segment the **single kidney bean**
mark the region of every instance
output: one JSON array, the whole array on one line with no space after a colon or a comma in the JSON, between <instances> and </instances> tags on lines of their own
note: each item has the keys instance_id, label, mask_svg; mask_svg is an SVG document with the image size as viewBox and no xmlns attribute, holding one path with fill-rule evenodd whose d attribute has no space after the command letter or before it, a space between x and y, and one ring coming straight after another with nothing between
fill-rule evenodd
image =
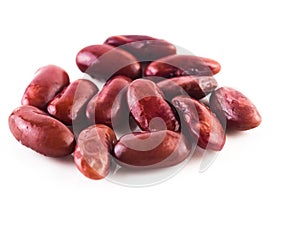
<instances>
[{"instance_id":1,"label":"single kidney bean","mask_svg":"<svg viewBox=\"0 0 300 225\"><path fill-rule=\"evenodd\" d=\"M133 117L137 123L140 128L145 131L166 129L174 131L178 131L180 128L178 121L175 114L169 104L164 100L164 96L155 83L149 80L145 79L137 79L130 84L128 88L127 95L127 100L130 111Z\"/></svg>"},{"instance_id":2,"label":"single kidney bean","mask_svg":"<svg viewBox=\"0 0 300 225\"><path fill-rule=\"evenodd\" d=\"M111 76L116 75L124 75L134 79L139 77L141 73L141 67L137 60L134 56L127 52L121 49L115 48L112 46L103 44L105 45L96 45L88 46L79 51L76 57L76 62L78 67L81 71L86 73L99 80L104 81L108 80Z\"/></svg>"},{"instance_id":3,"label":"single kidney bean","mask_svg":"<svg viewBox=\"0 0 300 225\"><path fill-rule=\"evenodd\" d=\"M166 167L175 165L181 162L186 159L189 154L191 150L187 144L184 136L176 132L168 130L161 130L163 131L149 132L140 132L128 134L120 138L113 151L113 155L122 165L129 166L162 167Z\"/></svg>"},{"instance_id":4,"label":"single kidney bean","mask_svg":"<svg viewBox=\"0 0 300 225\"><path fill-rule=\"evenodd\" d=\"M118 75L110 79L103 87L101 91L90 100L87 106L86 113L87 117L91 122L104 124L108 126L112 127L114 121L114 129L118 127L129 119L129 111L128 106L126 100L126 92L128 86L132 80L125 76Z\"/></svg>"},{"instance_id":5,"label":"single kidney bean","mask_svg":"<svg viewBox=\"0 0 300 225\"><path fill-rule=\"evenodd\" d=\"M208 94L212 92L217 86L218 85L216 80L211 76L183 76L179 77L176 77L168 79L166 79L157 83L157 85L163 92L167 99L171 99L179 95L187 95L187 94L193 98L198 99L200 99L204 97Z\"/></svg>"},{"instance_id":6,"label":"single kidney bean","mask_svg":"<svg viewBox=\"0 0 300 225\"><path fill-rule=\"evenodd\" d=\"M9 127L14 137L24 145L30 148L43 155L53 157L61 157L66 156L70 154L74 151L75 143L74 135L72 133L64 124L57 120L51 117L44 112L33 106L26 105L15 109L9 117Z\"/></svg>"},{"instance_id":7,"label":"single kidney bean","mask_svg":"<svg viewBox=\"0 0 300 225\"><path fill-rule=\"evenodd\" d=\"M216 61L209 58L201 57L199 57L202 62L209 67L213 74L215 74L219 73L219 72L221 69L221 65Z\"/></svg>"},{"instance_id":8,"label":"single kidney bean","mask_svg":"<svg viewBox=\"0 0 300 225\"><path fill-rule=\"evenodd\" d=\"M202 58L197 56L189 55L172 55L157 60L149 64L146 68L144 72L144 76L159 76L167 78L172 77L176 77L188 75L209 76L218 73L221 67L219 63L211 59Z\"/></svg>"},{"instance_id":9,"label":"single kidney bean","mask_svg":"<svg viewBox=\"0 0 300 225\"><path fill-rule=\"evenodd\" d=\"M21 102L22 105L31 105L43 110L45 109L49 101L53 99L56 94L69 84L69 76L64 70L57 66L53 65L48 65L37 70L35 74L35 78L34 78L26 89Z\"/></svg>"},{"instance_id":10,"label":"single kidney bean","mask_svg":"<svg viewBox=\"0 0 300 225\"><path fill-rule=\"evenodd\" d=\"M215 112L220 119L225 119L227 122L227 129L238 130L248 130L257 127L261 122L261 116L258 111L254 104L244 95L240 92L232 88L226 87L222 87L213 92L210 98L210 106L213 112Z\"/></svg>"},{"instance_id":11,"label":"single kidney bean","mask_svg":"<svg viewBox=\"0 0 300 225\"><path fill-rule=\"evenodd\" d=\"M187 96L176 96L172 101L173 104L180 113L181 117L185 123L188 131L191 136L192 140L197 140L198 146L204 149L217 150L221 150L225 143L226 138L224 130L221 124L217 118L210 110L210 109L201 102L198 101Z\"/></svg>"},{"instance_id":12,"label":"single kidney bean","mask_svg":"<svg viewBox=\"0 0 300 225\"><path fill-rule=\"evenodd\" d=\"M117 36L112 36L107 39L104 43L116 47L120 48L132 54L137 58L139 62L147 62L156 60L163 57L171 55L176 54L176 47L172 44L164 40L142 35L121 35Z\"/></svg>"},{"instance_id":13,"label":"single kidney bean","mask_svg":"<svg viewBox=\"0 0 300 225\"><path fill-rule=\"evenodd\" d=\"M71 125L74 120L75 120L84 113L85 113L85 109L86 105L91 98L97 93L98 89L95 84L88 80L83 79L79 79L73 82L60 93L49 103L47 108L49 113L56 118L67 125Z\"/></svg>"},{"instance_id":14,"label":"single kidney bean","mask_svg":"<svg viewBox=\"0 0 300 225\"><path fill-rule=\"evenodd\" d=\"M89 127L84 130L80 133L78 138L77 143L74 154L74 161L77 167L83 175L89 178L94 179L101 179L107 176L109 172L110 162L110 153L112 149L116 142L116 137L112 129L104 125L100 124L96 124Z\"/></svg>"}]
</instances>

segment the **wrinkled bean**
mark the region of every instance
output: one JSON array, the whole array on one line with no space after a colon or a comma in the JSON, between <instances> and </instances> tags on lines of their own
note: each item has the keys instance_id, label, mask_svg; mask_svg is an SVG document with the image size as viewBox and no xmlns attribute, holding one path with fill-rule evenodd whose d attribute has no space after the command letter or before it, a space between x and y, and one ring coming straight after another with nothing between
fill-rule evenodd
<instances>
[{"instance_id":1,"label":"wrinkled bean","mask_svg":"<svg viewBox=\"0 0 300 225\"><path fill-rule=\"evenodd\" d=\"M169 104L164 100L164 96L155 83L149 80L143 79L137 79L130 84L128 88L127 95L127 100L130 111L133 117L137 123L140 128L145 131L166 129L174 131L178 131L180 127L175 114Z\"/></svg>"},{"instance_id":2,"label":"wrinkled bean","mask_svg":"<svg viewBox=\"0 0 300 225\"><path fill-rule=\"evenodd\" d=\"M190 55L172 55L157 60L149 64L146 68L144 72L145 76L158 76L167 78L172 77L176 77L189 75L206 76L213 75L219 72L221 67L219 63L211 59Z\"/></svg>"},{"instance_id":3,"label":"wrinkled bean","mask_svg":"<svg viewBox=\"0 0 300 225\"><path fill-rule=\"evenodd\" d=\"M15 109L9 117L9 127L12 133L17 140L22 144L30 148L43 155L53 157L61 157L66 156L70 154L74 151L75 143L74 135L72 133L64 124L57 120L51 117L44 112L33 106L25 105Z\"/></svg>"},{"instance_id":4,"label":"wrinkled bean","mask_svg":"<svg viewBox=\"0 0 300 225\"><path fill-rule=\"evenodd\" d=\"M49 103L47 108L49 113L50 114L64 123L70 126L74 120L75 120L85 112L85 108L88 101L95 95L98 90L97 86L90 81L82 79L79 79L73 82L60 93Z\"/></svg>"},{"instance_id":5,"label":"wrinkled bean","mask_svg":"<svg viewBox=\"0 0 300 225\"><path fill-rule=\"evenodd\" d=\"M134 56L127 52L121 49L115 48L112 46L103 44L105 45L96 45L88 46L79 51L76 57L76 62L78 67L81 71L86 73L99 80L104 81L108 80L111 76L116 75L124 75L134 79L139 77L141 73L141 67L137 60Z\"/></svg>"},{"instance_id":6,"label":"wrinkled bean","mask_svg":"<svg viewBox=\"0 0 300 225\"><path fill-rule=\"evenodd\" d=\"M187 158L191 150L190 149L186 142L186 139L180 134L172 131L166 130L162 130L164 131L134 133L128 134L120 138L113 151L113 156L124 165L131 166L148 166L157 168L158 167L166 167L178 164Z\"/></svg>"},{"instance_id":7,"label":"wrinkled bean","mask_svg":"<svg viewBox=\"0 0 300 225\"><path fill-rule=\"evenodd\" d=\"M69 84L69 76L64 70L57 66L53 65L47 65L49 66L42 67L36 71L35 77L31 82L26 89L21 101L22 105L31 105L43 110L45 109L49 101L53 99L56 94Z\"/></svg>"},{"instance_id":8,"label":"wrinkled bean","mask_svg":"<svg viewBox=\"0 0 300 225\"><path fill-rule=\"evenodd\" d=\"M110 153L112 149L116 142L116 137L112 129L106 126L101 124L97 124L89 127L81 132L78 138L77 143L74 154L74 161L77 167L82 174L92 179L101 179L107 176L109 172L110 164Z\"/></svg>"},{"instance_id":9,"label":"wrinkled bean","mask_svg":"<svg viewBox=\"0 0 300 225\"><path fill-rule=\"evenodd\" d=\"M141 35L120 35L118 36L112 36L107 39L104 43L117 47L129 52L137 58L139 62L149 61L153 61L163 57L171 55L176 54L176 47L172 44L164 40L158 39L152 37Z\"/></svg>"},{"instance_id":10,"label":"wrinkled bean","mask_svg":"<svg viewBox=\"0 0 300 225\"><path fill-rule=\"evenodd\" d=\"M253 103L244 95L240 92L232 88L226 87L222 87L213 92L210 99L210 106L213 112L215 112L220 119L227 121L227 129L238 130L248 130L257 127L261 122L261 117L257 109Z\"/></svg>"},{"instance_id":11,"label":"wrinkled bean","mask_svg":"<svg viewBox=\"0 0 300 225\"><path fill-rule=\"evenodd\" d=\"M218 85L216 80L211 76L182 76L180 77L176 77L164 80L157 83L157 85L163 92L167 99L171 99L179 95L187 95L187 94L193 98L198 99L200 99L204 97L208 94L212 92L217 86Z\"/></svg>"},{"instance_id":12,"label":"wrinkled bean","mask_svg":"<svg viewBox=\"0 0 300 225\"><path fill-rule=\"evenodd\" d=\"M180 112L181 116L185 123L188 131L191 136L191 140L197 140L198 146L204 149L217 150L221 150L225 143L226 136L223 128L221 124L215 115L211 112L209 108L202 103L198 101L187 96L178 96L171 100L176 109Z\"/></svg>"}]
</instances>

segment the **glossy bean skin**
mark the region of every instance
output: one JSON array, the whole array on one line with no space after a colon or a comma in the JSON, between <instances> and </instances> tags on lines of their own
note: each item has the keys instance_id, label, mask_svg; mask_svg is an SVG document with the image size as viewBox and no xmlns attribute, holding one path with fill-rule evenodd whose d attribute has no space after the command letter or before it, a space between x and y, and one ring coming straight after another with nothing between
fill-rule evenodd
<instances>
[{"instance_id":1,"label":"glossy bean skin","mask_svg":"<svg viewBox=\"0 0 300 225\"><path fill-rule=\"evenodd\" d=\"M204 97L208 94L212 92L217 86L218 85L216 80L211 76L180 76L182 77L177 77L166 79L157 83L157 85L162 91L166 97L167 99L171 99L179 95L188 95L196 99L200 99Z\"/></svg>"},{"instance_id":2,"label":"glossy bean skin","mask_svg":"<svg viewBox=\"0 0 300 225\"><path fill-rule=\"evenodd\" d=\"M159 167L166 167L175 165L181 162L186 159L189 154L191 150L187 144L185 138L179 133L167 130L161 130L163 131L149 132L140 132L128 134L120 138L113 151L113 155L122 165L127 166L150 167L158 168Z\"/></svg>"},{"instance_id":3,"label":"glossy bean skin","mask_svg":"<svg viewBox=\"0 0 300 225\"><path fill-rule=\"evenodd\" d=\"M215 74L219 73L221 69L221 65L216 61L212 59L203 57L199 57L202 62L209 67L213 74Z\"/></svg>"},{"instance_id":4,"label":"glossy bean skin","mask_svg":"<svg viewBox=\"0 0 300 225\"><path fill-rule=\"evenodd\" d=\"M164 40L142 35L120 35L116 36L112 36L108 38L105 42L105 44L111 45L122 49L132 54L137 58L139 62L147 62L156 60L163 57L176 54L176 47L172 44Z\"/></svg>"},{"instance_id":5,"label":"glossy bean skin","mask_svg":"<svg viewBox=\"0 0 300 225\"><path fill-rule=\"evenodd\" d=\"M92 122L104 124L108 126L113 127L113 123L117 127L124 122L129 119L129 111L128 106L126 100L126 93L128 85L130 84L132 80L125 76L118 75L110 79L103 87L101 91L90 100L87 106L86 113L87 118Z\"/></svg>"},{"instance_id":6,"label":"glossy bean skin","mask_svg":"<svg viewBox=\"0 0 300 225\"><path fill-rule=\"evenodd\" d=\"M188 75L203 76L210 76L215 74L219 71L221 67L219 63L211 59L204 58L196 56L190 55L172 55L157 60L149 64L146 68L144 72L144 76L158 76L167 78L174 77L184 76Z\"/></svg>"},{"instance_id":7,"label":"glossy bean skin","mask_svg":"<svg viewBox=\"0 0 300 225\"><path fill-rule=\"evenodd\" d=\"M164 100L164 96L155 83L149 80L145 79L137 79L130 84L128 88L127 95L127 100L130 111L133 117L137 123L140 128L144 131L151 131L166 129L174 131L178 131L180 128L179 123L177 119L175 114L169 104Z\"/></svg>"},{"instance_id":8,"label":"glossy bean skin","mask_svg":"<svg viewBox=\"0 0 300 225\"><path fill-rule=\"evenodd\" d=\"M99 180L107 176L109 172L110 164L110 153L116 143L116 137L112 129L104 125L100 124L96 124L89 127L84 130L80 133L78 138L77 143L74 154L74 161L77 167L82 174L91 179Z\"/></svg>"},{"instance_id":9,"label":"glossy bean skin","mask_svg":"<svg viewBox=\"0 0 300 225\"><path fill-rule=\"evenodd\" d=\"M35 77L28 86L25 91L21 101L21 105L31 105L43 110L46 109L48 102L52 100L57 93L59 92L69 84L69 76L64 70L57 66L53 65L49 65L42 67L35 72Z\"/></svg>"},{"instance_id":10,"label":"glossy bean skin","mask_svg":"<svg viewBox=\"0 0 300 225\"><path fill-rule=\"evenodd\" d=\"M91 98L97 93L98 89L95 84L88 80L83 79L79 79L73 82L55 97L48 105L47 109L49 114L50 114L61 121L67 125L70 125L84 113L85 113L85 109L86 105Z\"/></svg>"},{"instance_id":11,"label":"glossy bean skin","mask_svg":"<svg viewBox=\"0 0 300 225\"><path fill-rule=\"evenodd\" d=\"M210 106L213 112L215 112L217 116L221 119L225 119L227 123L227 129L232 130L248 130L256 127L260 125L262 119L255 105L243 94L235 89L228 87L221 87L212 93L210 100Z\"/></svg>"},{"instance_id":12,"label":"glossy bean skin","mask_svg":"<svg viewBox=\"0 0 300 225\"><path fill-rule=\"evenodd\" d=\"M70 154L74 151L75 143L74 135L72 133L64 124L57 120L51 117L44 112L37 108L33 106L26 105L15 109L9 117L9 127L12 133L16 139L24 145L43 155L51 157L61 157L66 156Z\"/></svg>"},{"instance_id":13,"label":"glossy bean skin","mask_svg":"<svg viewBox=\"0 0 300 225\"><path fill-rule=\"evenodd\" d=\"M94 45L88 46L79 51L76 57L76 62L79 69L83 72L88 74L98 80L103 81L107 81L111 77L115 75L123 75L127 76L132 79L138 78L141 74L141 67L137 60L134 56L127 52L121 49L116 48L112 46L103 44L104 45Z\"/></svg>"},{"instance_id":14,"label":"glossy bean skin","mask_svg":"<svg viewBox=\"0 0 300 225\"><path fill-rule=\"evenodd\" d=\"M201 102L191 98L188 96L177 96L171 101L180 114L182 119L186 125L186 130L187 128L188 134L186 134L191 136L191 140L197 140L197 143L201 148L206 149L214 150L218 151L222 149L225 143L226 138L224 130L221 124L218 119L210 110L210 109Z\"/></svg>"}]
</instances>

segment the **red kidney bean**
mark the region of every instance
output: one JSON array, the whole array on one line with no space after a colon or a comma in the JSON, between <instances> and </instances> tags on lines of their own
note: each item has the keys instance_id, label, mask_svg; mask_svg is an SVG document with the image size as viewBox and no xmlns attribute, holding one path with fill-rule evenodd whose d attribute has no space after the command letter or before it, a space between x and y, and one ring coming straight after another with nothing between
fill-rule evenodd
<instances>
[{"instance_id":1,"label":"red kidney bean","mask_svg":"<svg viewBox=\"0 0 300 225\"><path fill-rule=\"evenodd\" d=\"M48 65L37 70L35 74L35 78L34 78L26 89L21 101L22 105L31 105L43 110L46 108L48 102L52 100L56 94L69 84L69 77L67 73L59 67L54 65Z\"/></svg>"},{"instance_id":2,"label":"red kidney bean","mask_svg":"<svg viewBox=\"0 0 300 225\"><path fill-rule=\"evenodd\" d=\"M191 150L187 144L185 138L180 134L172 131L166 130L151 132L140 132L128 134L120 138L113 151L113 156L124 165L130 166L161 167L166 167L175 165L181 162L186 159L189 154Z\"/></svg>"},{"instance_id":3,"label":"red kidney bean","mask_svg":"<svg viewBox=\"0 0 300 225\"><path fill-rule=\"evenodd\" d=\"M198 99L200 99L204 97L208 94L212 92L217 86L218 85L216 80L211 76L182 76L180 77L176 77L168 79L166 79L157 83L157 85L163 92L167 99L171 99L179 95L189 95L193 98Z\"/></svg>"},{"instance_id":4,"label":"red kidney bean","mask_svg":"<svg viewBox=\"0 0 300 225\"><path fill-rule=\"evenodd\" d=\"M72 133L64 124L57 120L51 117L44 112L33 106L26 105L15 109L9 117L9 127L12 133L17 140L22 144L30 148L43 155L53 157L61 157L66 156L70 154L74 151L75 143L74 135Z\"/></svg>"},{"instance_id":5,"label":"red kidney bean","mask_svg":"<svg viewBox=\"0 0 300 225\"><path fill-rule=\"evenodd\" d=\"M118 36L112 36L107 39L104 43L117 47L129 52L137 58L139 62L147 62L156 60L163 57L171 55L176 54L176 47L172 44L164 40L142 35L120 35Z\"/></svg>"},{"instance_id":6,"label":"red kidney bean","mask_svg":"<svg viewBox=\"0 0 300 225\"><path fill-rule=\"evenodd\" d=\"M96 45L88 46L79 51L76 57L76 62L78 67L81 71L86 73L99 80L104 81L108 80L111 76L116 75L124 75L134 79L139 77L141 73L141 67L136 58L129 53L121 49L115 48L112 46L103 44L105 45Z\"/></svg>"},{"instance_id":7,"label":"red kidney bean","mask_svg":"<svg viewBox=\"0 0 300 225\"><path fill-rule=\"evenodd\" d=\"M222 87L213 92L210 98L210 106L213 112L215 112L220 119L226 119L227 123L227 129L236 130L248 130L257 127L261 122L261 116L258 111L254 104L244 95L240 92L232 88L226 87Z\"/></svg>"},{"instance_id":8,"label":"red kidney bean","mask_svg":"<svg viewBox=\"0 0 300 225\"><path fill-rule=\"evenodd\" d=\"M103 87L101 91L91 99L87 106L86 113L87 116L90 121L96 123L101 123L106 125L112 127L114 122L115 129L123 123L129 120L129 111L128 106L126 100L126 91L128 86L132 80L127 77L118 75L114 77L107 82Z\"/></svg>"},{"instance_id":9,"label":"red kidney bean","mask_svg":"<svg viewBox=\"0 0 300 225\"><path fill-rule=\"evenodd\" d=\"M207 106L200 102L187 96L177 96L171 101L175 107L180 113L181 117L187 126L188 131L192 138L196 138L199 146L204 149L217 150L221 150L225 143L226 138L224 130L221 124L215 115L211 112Z\"/></svg>"},{"instance_id":10,"label":"red kidney bean","mask_svg":"<svg viewBox=\"0 0 300 225\"><path fill-rule=\"evenodd\" d=\"M221 65L216 61L208 58L203 57L199 57L203 63L209 67L213 74L215 74L219 73L221 69Z\"/></svg>"},{"instance_id":11,"label":"red kidney bean","mask_svg":"<svg viewBox=\"0 0 300 225\"><path fill-rule=\"evenodd\" d=\"M79 79L73 82L60 93L49 103L47 108L49 113L50 114L64 123L70 125L85 112L86 105L91 98L97 93L98 89L95 84L88 80L83 79Z\"/></svg>"},{"instance_id":12,"label":"red kidney bean","mask_svg":"<svg viewBox=\"0 0 300 225\"><path fill-rule=\"evenodd\" d=\"M166 129L174 131L178 131L180 127L175 114L169 104L164 100L164 96L155 83L149 80L143 79L137 79L130 84L128 88L127 95L127 100L130 111L133 117L137 123L140 128L145 131Z\"/></svg>"},{"instance_id":13,"label":"red kidney bean","mask_svg":"<svg viewBox=\"0 0 300 225\"><path fill-rule=\"evenodd\" d=\"M146 68L144 72L144 76L159 76L167 78L172 77L176 77L188 75L209 76L217 73L220 69L220 64L212 59L205 59L197 56L189 55L172 55L157 60L149 64Z\"/></svg>"},{"instance_id":14,"label":"red kidney bean","mask_svg":"<svg viewBox=\"0 0 300 225\"><path fill-rule=\"evenodd\" d=\"M92 179L101 179L107 176L109 172L110 162L110 154L116 142L116 137L112 129L104 125L100 124L96 124L87 128L80 133L78 138L77 143L74 154L74 161L77 167L82 174Z\"/></svg>"}]
</instances>

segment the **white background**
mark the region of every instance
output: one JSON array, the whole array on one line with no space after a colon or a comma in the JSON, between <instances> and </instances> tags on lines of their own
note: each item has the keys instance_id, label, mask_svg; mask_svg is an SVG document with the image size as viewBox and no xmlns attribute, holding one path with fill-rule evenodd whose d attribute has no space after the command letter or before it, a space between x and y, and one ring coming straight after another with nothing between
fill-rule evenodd
<instances>
[{"instance_id":1,"label":"white background","mask_svg":"<svg viewBox=\"0 0 300 225\"><path fill-rule=\"evenodd\" d=\"M123 1L119 0L111 1L0 1L0 25L1 99L0 116L1 128L0 173L1 177L0 192L0 224L105 224L288 224L299 224L300 193L299 100L299 61L300 43L299 27L300 15L297 1L287 0L263 1L219 1L215 0L199 1ZM189 50L195 54L216 59L222 64L222 71L216 77L220 85L232 86L242 91L256 104L263 118L263 122L259 128L229 137L225 146L212 166L202 173L198 173L198 165L185 169L172 178L158 185L142 188L129 188L111 183L106 180L92 181L81 175L72 164L64 161L45 158L19 144L10 133L7 123L7 119L11 111L19 105L24 90L33 77L34 72L41 66L49 64L56 64L64 68L73 80L82 76L75 64L75 54L86 45L101 43L109 36L118 34L143 34L165 39Z\"/></svg>"}]
</instances>

